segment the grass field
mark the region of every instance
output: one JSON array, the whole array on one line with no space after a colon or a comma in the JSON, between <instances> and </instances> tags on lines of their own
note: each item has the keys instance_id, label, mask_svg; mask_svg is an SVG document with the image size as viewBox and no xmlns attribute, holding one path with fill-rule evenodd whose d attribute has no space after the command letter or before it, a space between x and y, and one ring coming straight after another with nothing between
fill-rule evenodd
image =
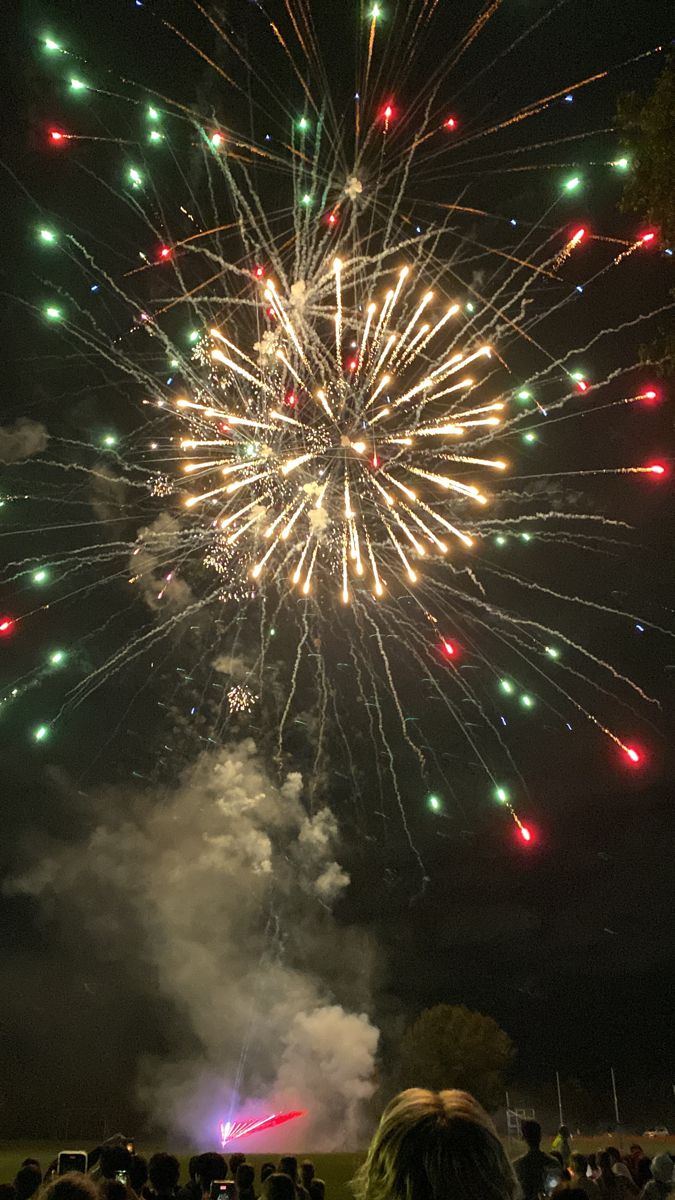
<instances>
[{"instance_id":1,"label":"grass field","mask_svg":"<svg viewBox=\"0 0 675 1200\"><path fill-rule=\"evenodd\" d=\"M328 1200L351 1200L352 1192L349 1183L363 1159L363 1153L340 1153L324 1154L308 1152L297 1154L298 1160L308 1156L315 1164L317 1176L325 1180ZM29 1156L38 1158L44 1168L64 1146L49 1142L10 1142L0 1143L0 1183L12 1181L22 1160ZM574 1147L583 1153L595 1151L611 1143L617 1145L625 1153L633 1142L639 1143L650 1157L657 1153L665 1151L675 1154L675 1136L652 1140L639 1135L622 1134L621 1136L600 1135L596 1137L578 1137L573 1140ZM258 1179L261 1164L266 1160L275 1161L277 1154L251 1155L247 1159L255 1166ZM91 1148L91 1139L69 1138L68 1149ZM181 1163L181 1183L188 1179L187 1166L190 1154L179 1155ZM165 1147L138 1144L138 1152L148 1157L157 1150ZM515 1144L507 1149L512 1158L523 1151L521 1144Z\"/></svg>"}]
</instances>

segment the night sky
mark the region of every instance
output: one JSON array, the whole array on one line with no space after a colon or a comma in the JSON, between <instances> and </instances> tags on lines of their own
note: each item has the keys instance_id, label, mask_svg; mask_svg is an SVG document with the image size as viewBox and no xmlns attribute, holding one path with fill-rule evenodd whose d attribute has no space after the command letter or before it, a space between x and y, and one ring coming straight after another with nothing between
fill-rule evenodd
<instances>
[{"instance_id":1,"label":"night sky","mask_svg":"<svg viewBox=\"0 0 675 1200\"><path fill-rule=\"evenodd\" d=\"M675 981L673 910L675 763L672 750L675 650L668 638L619 617L583 610L575 630L598 657L610 656L662 704L617 710L648 751L643 771L633 773L590 728L516 715L508 736L527 787L526 814L536 838L530 848L516 842L490 807L474 805L473 765L463 762L431 695L423 697L426 739L457 784L441 815L429 813L419 776L405 763L399 776L411 832L430 877L425 887L393 809L365 813L351 802L347 778L336 769L327 775L328 800L341 819L341 856L353 883L337 906L337 921L369 930L378 949L372 1014L392 1058L403 1021L434 1002L463 1003L494 1015L519 1048L514 1073L520 1093L540 1095L558 1070L597 1096L600 1117L608 1116L607 1073L614 1064L633 1120L675 1122L672 998ZM5 244L1 267L4 358L3 424L27 415L65 438L98 440L108 427L130 434L139 418L137 389L121 389L101 363L67 346L30 311L49 291L32 235L38 216L66 214L82 240L111 262L131 261L138 231L88 173L44 144L49 127L75 127L74 108L36 40L48 31L91 59L85 69L100 82L105 65L113 93L121 75L207 111L221 112L217 81L156 18L164 17L214 52L188 0L113 0L25 2L16 26L3 22L13 103L1 153ZM63 1090L76 1091L73 1125L97 1131L102 1116L141 1125L133 1088L137 1059L148 1052L167 1057L186 1039L178 1017L111 945L109 954L66 912L22 895L0 895L0 945L4 981L0 1036L0 1133L54 1133ZM56 739L37 751L25 731L60 705L62 683L54 674L2 718L3 824L0 869L10 880L37 863L55 837L80 853L102 790L171 779L179 747L172 714L186 702L176 674L194 667L197 691L206 656L203 628L184 631L152 664L136 661L69 714ZM450 109L481 123L658 44L670 34L669 5L655 0L567 0L520 51L498 61L477 85L472 77L550 7L548 0L508 0L466 55L446 90ZM598 486L601 505L635 526L634 545L593 557L570 552L563 577L567 589L672 628L673 491L610 479ZM130 636L148 616L122 598L121 584L96 590L94 569L79 604L37 613L22 636L2 643L2 685L22 674L24 662L52 645L76 644L81 674L97 667L125 629ZM610 129L618 93L650 87L662 61L659 55L621 70L545 116L530 136L560 141L539 153L539 161L576 167L613 158L618 138ZM436 173L418 188L421 221L436 193L529 222L550 203L551 173L502 170L508 151L531 134L501 134L505 158L482 162L479 142L447 187ZM597 462L599 448L615 462L672 453L672 417L665 401L647 417L630 407L611 422L593 413L542 445L543 463L569 452L581 467ZM625 320L627 292L632 315L666 304L671 283L662 256L633 261L598 285L592 331ZM569 219L590 220L604 235L631 238L642 222L619 211L621 181L609 170L595 173L591 197L575 200ZM313 6L335 93L345 90L357 21L326 0ZM267 69L254 3L219 3L261 71ZM35 491L29 460L10 484L30 497L10 520L19 528L38 529L49 517L45 492ZM570 309L546 328L546 344L553 354L585 342L583 317ZM476 3L440 4L437 36L449 38L476 17ZM649 322L620 334L622 362L634 361L659 324ZM586 359L599 379L611 374L617 342L608 338ZM365 796L375 795L374 771L358 726L354 734ZM99 105L100 136L119 136L119 105L107 97ZM536 549L538 567L559 582L558 547L553 542ZM9 583L0 585L2 608L19 614L33 602ZM262 121L242 96L230 101L231 124ZM11 558L46 553L39 531L21 547L11 538ZM414 667L402 664L404 704L419 704ZM85 158L93 174L106 170L106 142ZM119 511L113 528L127 541L136 533L132 518ZM416 66L406 77L401 108L414 96ZM567 148L562 138L582 128L595 134ZM629 394L624 379L608 384L607 398ZM646 367L630 376L640 387L656 378ZM515 549L514 566L527 575L525 552ZM80 533L63 531L61 547L76 544ZM301 770L312 760L297 738ZM478 221L471 236L489 237ZM81 627L98 632L78 642Z\"/></svg>"}]
</instances>

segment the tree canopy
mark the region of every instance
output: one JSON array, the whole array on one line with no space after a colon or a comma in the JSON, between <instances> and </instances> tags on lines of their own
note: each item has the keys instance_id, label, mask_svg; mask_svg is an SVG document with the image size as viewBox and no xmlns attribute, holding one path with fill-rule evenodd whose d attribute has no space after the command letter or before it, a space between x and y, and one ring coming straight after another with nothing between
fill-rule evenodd
<instances>
[{"instance_id":1,"label":"tree canopy","mask_svg":"<svg viewBox=\"0 0 675 1200\"><path fill-rule=\"evenodd\" d=\"M418 1086L438 1090L457 1088L471 1092L487 1110L494 1110L503 1102L505 1073L514 1055L514 1047L509 1037L492 1018L464 1007L440 1004L422 1012L403 1034L400 1050L401 1075L400 1082L402 1087Z\"/></svg>"},{"instance_id":2,"label":"tree canopy","mask_svg":"<svg viewBox=\"0 0 675 1200\"><path fill-rule=\"evenodd\" d=\"M645 97L630 93L620 98L617 115L618 127L623 136L629 158L629 171L624 190L622 207L624 211L637 213L659 227L662 237L667 243L675 240L675 101L675 60L671 59L659 77L651 94Z\"/></svg>"}]
</instances>

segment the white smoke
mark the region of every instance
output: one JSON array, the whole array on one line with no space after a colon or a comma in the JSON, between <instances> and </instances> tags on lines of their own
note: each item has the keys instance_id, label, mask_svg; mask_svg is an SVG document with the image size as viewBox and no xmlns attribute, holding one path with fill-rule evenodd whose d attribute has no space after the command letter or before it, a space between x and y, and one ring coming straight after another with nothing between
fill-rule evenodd
<instances>
[{"instance_id":1,"label":"white smoke","mask_svg":"<svg viewBox=\"0 0 675 1200\"><path fill-rule=\"evenodd\" d=\"M22 461L46 448L48 441L47 430L43 424L27 418L20 418L11 425L0 427L0 462L7 464Z\"/></svg>"},{"instance_id":2,"label":"white smoke","mask_svg":"<svg viewBox=\"0 0 675 1200\"><path fill-rule=\"evenodd\" d=\"M144 601L152 611L179 611L189 605L194 598L191 588L185 580L173 572L181 527L177 519L167 513L161 513L152 523L138 531L135 548L129 559L130 581L138 585Z\"/></svg>"},{"instance_id":3,"label":"white smoke","mask_svg":"<svg viewBox=\"0 0 675 1200\"><path fill-rule=\"evenodd\" d=\"M71 844L52 846L35 869L9 884L9 890L40 897L46 905L71 908L108 954L115 941L138 958L138 967L177 1012L196 1049L187 1062L144 1062L140 1091L157 1124L189 1135L196 1144L213 1145L219 1117L230 1115L233 1091L237 1093L236 1110L252 1116L288 1107L308 1110L306 1118L279 1131L284 1145L323 1148L357 1145L362 1104L372 1094L378 1033L363 1010L369 1000L372 953L368 940L357 930L339 927L327 907L348 885L350 879L336 861L337 823L327 807L309 816L302 803L303 779L293 772L278 787L271 781L251 740L204 755L186 771L171 794L103 797L97 825L77 853Z\"/></svg>"}]
</instances>

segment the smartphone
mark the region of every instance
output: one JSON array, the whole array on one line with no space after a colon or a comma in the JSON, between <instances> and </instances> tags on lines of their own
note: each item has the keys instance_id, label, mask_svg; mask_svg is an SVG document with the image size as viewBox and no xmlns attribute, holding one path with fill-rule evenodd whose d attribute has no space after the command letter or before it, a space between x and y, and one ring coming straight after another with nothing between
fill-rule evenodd
<instances>
[{"instance_id":1,"label":"smartphone","mask_svg":"<svg viewBox=\"0 0 675 1200\"><path fill-rule=\"evenodd\" d=\"M126 1170L121 1170L116 1172L115 1176L115 1180L126 1185L128 1182L128 1174Z\"/></svg>"},{"instance_id":2,"label":"smartphone","mask_svg":"<svg viewBox=\"0 0 675 1200\"><path fill-rule=\"evenodd\" d=\"M562 1175L562 1171L553 1169L547 1172L545 1180L544 1189L546 1195L550 1196L558 1185L561 1183Z\"/></svg>"},{"instance_id":3,"label":"smartphone","mask_svg":"<svg viewBox=\"0 0 675 1200\"><path fill-rule=\"evenodd\" d=\"M88 1159L87 1152L75 1150L60 1151L57 1158L57 1175L63 1175L70 1172L86 1173Z\"/></svg>"},{"instance_id":4,"label":"smartphone","mask_svg":"<svg viewBox=\"0 0 675 1200\"><path fill-rule=\"evenodd\" d=\"M236 1193L236 1186L234 1180L216 1180L212 1182L210 1189L210 1200L234 1200Z\"/></svg>"}]
</instances>

